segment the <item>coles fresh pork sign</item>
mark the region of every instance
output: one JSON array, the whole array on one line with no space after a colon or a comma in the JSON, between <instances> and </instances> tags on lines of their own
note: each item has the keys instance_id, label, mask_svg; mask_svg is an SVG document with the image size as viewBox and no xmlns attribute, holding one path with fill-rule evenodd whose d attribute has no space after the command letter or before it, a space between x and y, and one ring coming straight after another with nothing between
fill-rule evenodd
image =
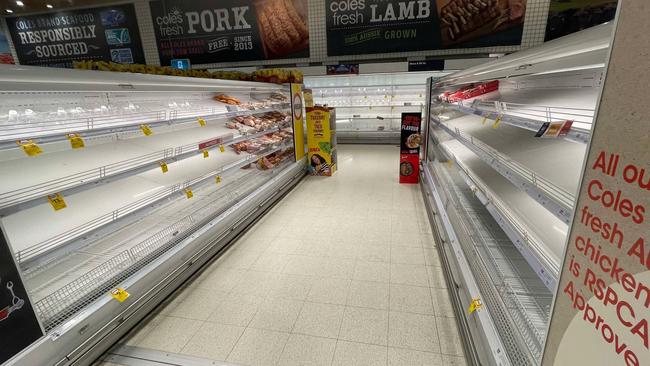
<instances>
[{"instance_id":1,"label":"coles fresh pork sign","mask_svg":"<svg viewBox=\"0 0 650 366\"><path fill-rule=\"evenodd\" d=\"M6 20L18 56L19 64L55 67L71 67L74 60L99 60L130 64L135 63L145 63L134 7L130 4L84 9L8 18Z\"/></svg>"},{"instance_id":2,"label":"coles fresh pork sign","mask_svg":"<svg viewBox=\"0 0 650 366\"><path fill-rule=\"evenodd\" d=\"M236 61L309 57L309 38L307 18L307 0L157 0L150 3L153 23L158 45L161 65L169 65L172 58L188 58L193 65Z\"/></svg>"}]
</instances>

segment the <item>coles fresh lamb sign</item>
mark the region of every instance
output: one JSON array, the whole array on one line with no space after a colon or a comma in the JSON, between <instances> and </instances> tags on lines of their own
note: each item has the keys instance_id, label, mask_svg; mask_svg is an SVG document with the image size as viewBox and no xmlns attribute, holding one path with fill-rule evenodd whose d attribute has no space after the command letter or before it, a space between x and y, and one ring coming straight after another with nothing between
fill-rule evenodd
<instances>
[{"instance_id":1,"label":"coles fresh lamb sign","mask_svg":"<svg viewBox=\"0 0 650 366\"><path fill-rule=\"evenodd\" d=\"M451 47L476 47L510 45L517 45L521 43L526 0L326 0L328 56L359 54L427 50Z\"/></svg>"},{"instance_id":2,"label":"coles fresh lamb sign","mask_svg":"<svg viewBox=\"0 0 650 366\"><path fill-rule=\"evenodd\" d=\"M43 14L38 15L7 18L7 22L12 39L17 52L20 64L62 67L71 67L74 60L96 60L111 61L121 63L145 63L133 5L118 5L114 6Z\"/></svg>"}]
</instances>

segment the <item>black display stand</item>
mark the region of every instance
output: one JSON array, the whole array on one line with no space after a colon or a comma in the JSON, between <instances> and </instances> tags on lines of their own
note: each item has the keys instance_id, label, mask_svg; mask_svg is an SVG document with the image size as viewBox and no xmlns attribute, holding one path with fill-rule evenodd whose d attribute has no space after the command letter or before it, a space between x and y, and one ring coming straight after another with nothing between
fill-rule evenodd
<instances>
[{"instance_id":1,"label":"black display stand","mask_svg":"<svg viewBox=\"0 0 650 366\"><path fill-rule=\"evenodd\" d=\"M44 335L43 331L27 294L11 249L8 244L3 231L0 227L0 365L10 359Z\"/></svg>"}]
</instances>

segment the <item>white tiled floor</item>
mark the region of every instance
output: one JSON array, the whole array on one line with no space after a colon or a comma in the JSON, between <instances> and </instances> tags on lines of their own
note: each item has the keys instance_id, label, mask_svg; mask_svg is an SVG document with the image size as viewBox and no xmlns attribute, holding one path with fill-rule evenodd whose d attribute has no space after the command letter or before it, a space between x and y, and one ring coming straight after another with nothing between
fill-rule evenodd
<instances>
[{"instance_id":1,"label":"white tiled floor","mask_svg":"<svg viewBox=\"0 0 650 366\"><path fill-rule=\"evenodd\" d=\"M463 353L435 246L418 185L398 185L397 180L399 150L393 146L345 146L339 146L339 170L334 177L308 177L226 253L206 270L140 330L126 342L130 345L253 366L286 365L345 365L417 366L465 365Z\"/></svg>"}]
</instances>

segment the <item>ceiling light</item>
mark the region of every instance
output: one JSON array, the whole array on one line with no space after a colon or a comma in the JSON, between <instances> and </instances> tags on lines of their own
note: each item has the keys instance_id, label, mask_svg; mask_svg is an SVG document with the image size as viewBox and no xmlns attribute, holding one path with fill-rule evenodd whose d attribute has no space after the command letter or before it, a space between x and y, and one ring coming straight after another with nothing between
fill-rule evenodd
<instances>
[{"instance_id":1,"label":"ceiling light","mask_svg":"<svg viewBox=\"0 0 650 366\"><path fill-rule=\"evenodd\" d=\"M49 9L52 9L54 7L50 4L48 4L45 6Z\"/></svg>"},{"instance_id":2,"label":"ceiling light","mask_svg":"<svg viewBox=\"0 0 650 366\"><path fill-rule=\"evenodd\" d=\"M17 0L16 2L16 6L17 5L21 7L25 6L24 5L23 1Z\"/></svg>"},{"instance_id":3,"label":"ceiling light","mask_svg":"<svg viewBox=\"0 0 650 366\"><path fill-rule=\"evenodd\" d=\"M13 10L9 9L6 9L6 12L9 13L13 13Z\"/></svg>"}]
</instances>

